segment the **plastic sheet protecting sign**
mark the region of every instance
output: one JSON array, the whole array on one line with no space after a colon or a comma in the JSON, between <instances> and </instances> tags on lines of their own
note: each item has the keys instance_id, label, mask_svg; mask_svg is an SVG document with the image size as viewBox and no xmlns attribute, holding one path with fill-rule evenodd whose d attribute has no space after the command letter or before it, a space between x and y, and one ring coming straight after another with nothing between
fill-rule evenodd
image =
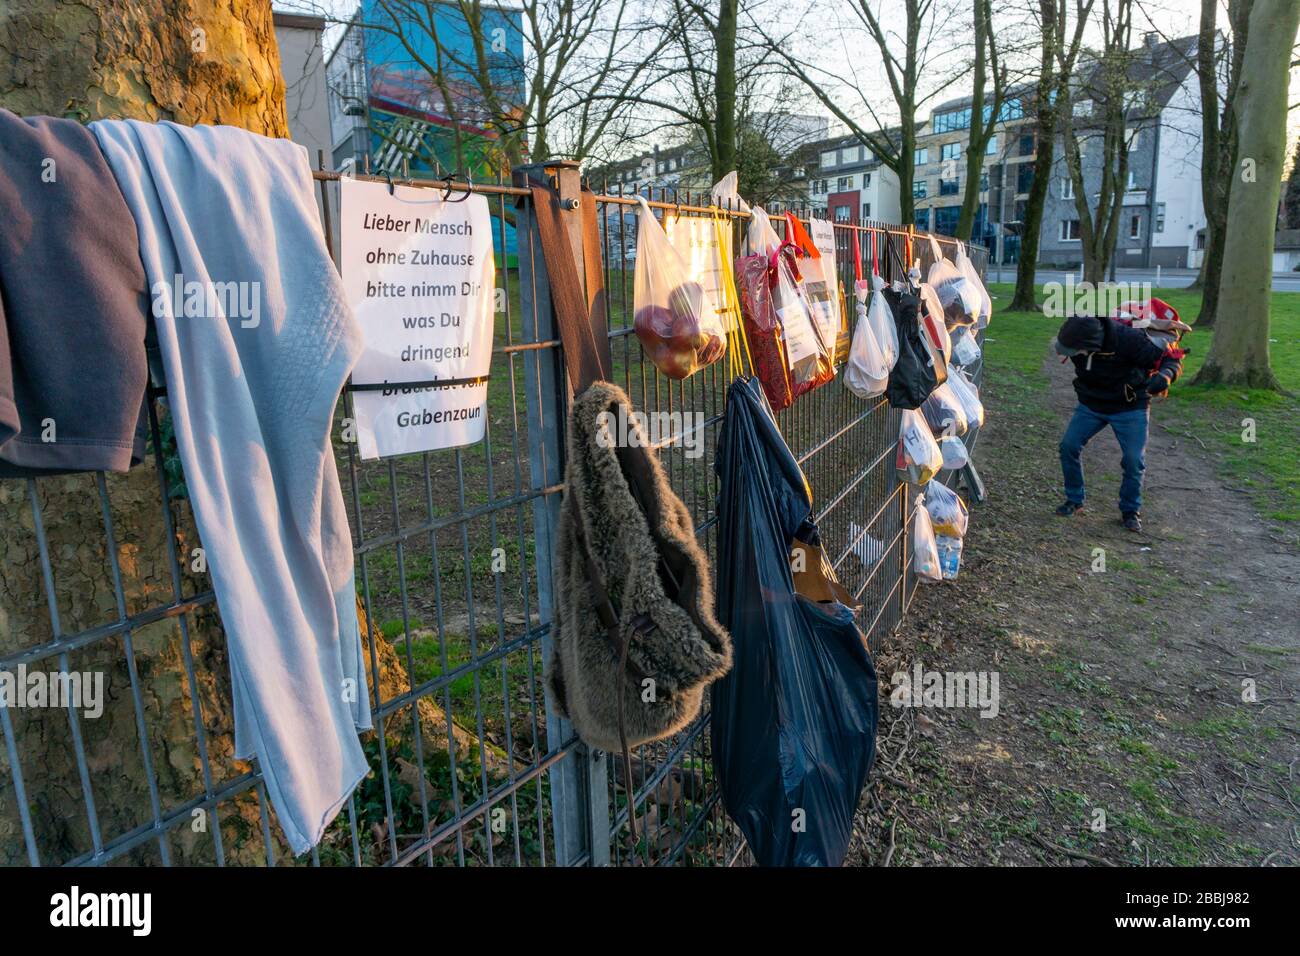
<instances>
[{"instance_id":1,"label":"plastic sheet protecting sign","mask_svg":"<svg viewBox=\"0 0 1300 956\"><path fill-rule=\"evenodd\" d=\"M731 222L721 223L712 217L698 216L665 217L664 228L671 245L678 251L687 267L689 279L699 284L704 289L706 306L716 314L725 332L734 330L739 320L734 304L736 297L725 288L731 281L728 267L732 259Z\"/></svg>"},{"instance_id":2,"label":"plastic sheet protecting sign","mask_svg":"<svg viewBox=\"0 0 1300 956\"><path fill-rule=\"evenodd\" d=\"M467 445L481 440L485 432L487 377L491 359L495 273L488 202L482 195L446 200L435 189L389 185L344 178L341 183L341 268L345 293L364 335L365 348L352 373L358 447L363 459Z\"/></svg>"}]
</instances>

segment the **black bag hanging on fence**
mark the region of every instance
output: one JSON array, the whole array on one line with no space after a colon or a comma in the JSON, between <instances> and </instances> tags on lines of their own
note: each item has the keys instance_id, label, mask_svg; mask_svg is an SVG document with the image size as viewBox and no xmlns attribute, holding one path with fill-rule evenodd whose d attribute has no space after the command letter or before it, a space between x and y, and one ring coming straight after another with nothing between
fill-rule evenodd
<instances>
[{"instance_id":1,"label":"black bag hanging on fence","mask_svg":"<svg viewBox=\"0 0 1300 956\"><path fill-rule=\"evenodd\" d=\"M899 356L889 376L886 395L891 406L903 409L915 409L920 407L938 385L946 381L946 368L929 342L921 326L921 321L925 307L924 301L909 288L899 291L888 287L884 293L895 321L899 346ZM900 274L908 275L906 268L899 258L897 249L890 243L890 251Z\"/></svg>"},{"instance_id":2,"label":"black bag hanging on fence","mask_svg":"<svg viewBox=\"0 0 1300 956\"><path fill-rule=\"evenodd\" d=\"M756 379L739 379L729 388L716 462L719 477L718 616L733 638L733 669L712 687L712 745L714 765L726 810L741 829L760 866L839 866L845 857L858 801L874 758L878 706L876 673L846 593L837 583L820 547L807 481L781 435ZM803 562L791 561L794 552L802 552Z\"/></svg>"}]
</instances>

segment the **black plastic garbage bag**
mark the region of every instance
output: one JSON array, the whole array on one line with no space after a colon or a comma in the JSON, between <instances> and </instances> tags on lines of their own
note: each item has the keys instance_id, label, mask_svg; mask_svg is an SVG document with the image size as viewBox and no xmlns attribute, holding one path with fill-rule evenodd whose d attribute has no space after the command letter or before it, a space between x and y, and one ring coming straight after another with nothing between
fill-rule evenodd
<instances>
[{"instance_id":1,"label":"black plastic garbage bag","mask_svg":"<svg viewBox=\"0 0 1300 956\"><path fill-rule=\"evenodd\" d=\"M733 640L733 668L712 687L712 751L724 805L744 834L760 866L839 866L847 851L856 807L874 757L878 707L876 674L851 609L839 602L819 603L796 593L790 555L796 540L818 548L817 530L811 519L811 496L802 473L783 439L756 379L740 379L731 386L715 465L720 478L717 613Z\"/></svg>"}]
</instances>

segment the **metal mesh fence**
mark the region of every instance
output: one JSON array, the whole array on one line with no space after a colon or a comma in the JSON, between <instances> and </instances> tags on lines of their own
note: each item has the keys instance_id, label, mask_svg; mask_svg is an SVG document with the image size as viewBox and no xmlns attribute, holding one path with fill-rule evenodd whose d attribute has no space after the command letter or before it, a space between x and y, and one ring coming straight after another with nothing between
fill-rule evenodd
<instances>
[{"instance_id":1,"label":"metal mesh fence","mask_svg":"<svg viewBox=\"0 0 1300 956\"><path fill-rule=\"evenodd\" d=\"M346 389L336 413L335 446L349 512L375 729L361 738L372 769L310 856L294 861L280 834L257 767L234 758L229 662L160 389L150 387L148 460L130 473L0 481L0 670L106 675L103 713L91 719L73 707L0 708L0 864L56 864L581 865L729 865L746 859L743 841L723 810L712 774L708 711L674 738L635 748L632 781L623 780L621 763L585 747L548 704L543 679L552 606L550 554L562 487L566 394L561 353L524 184L531 171L517 171L515 183L472 187L490 201L500 250L513 229L518 262L501 269L485 441L470 447L363 462L342 436L352 405ZM902 618L916 583L909 570L908 495L894 468L899 416L883 399L863 402L836 380L776 416L813 489L822 539L843 583L863 604L860 621L874 651ZM605 193L599 200L614 376L640 410L701 413L702 455L671 439L658 449L675 489L690 509L705 548L717 569L714 454L730 377L724 361L678 383L655 371L632 332L633 193ZM909 239L904 230L874 222L836 222L837 266L851 291L854 231L868 268L873 233L883 276L894 279ZM335 175L320 173L326 236L337 222ZM664 213L701 204L701 196L642 192ZM627 841L629 799L644 825L636 846ZM738 243L746 217L724 209ZM925 271L929 244L914 244ZM987 253L970 248L981 273Z\"/></svg>"}]
</instances>

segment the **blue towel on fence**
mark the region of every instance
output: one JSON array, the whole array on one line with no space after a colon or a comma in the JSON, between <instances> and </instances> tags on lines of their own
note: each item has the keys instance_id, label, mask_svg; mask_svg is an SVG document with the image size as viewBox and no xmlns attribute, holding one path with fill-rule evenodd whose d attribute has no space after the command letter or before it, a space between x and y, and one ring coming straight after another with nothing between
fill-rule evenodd
<instances>
[{"instance_id":1,"label":"blue towel on fence","mask_svg":"<svg viewBox=\"0 0 1300 956\"><path fill-rule=\"evenodd\" d=\"M323 241L305 149L230 127L103 121L90 124L136 221L167 383L167 397L188 491L229 644L238 758L257 757L280 822L295 855L312 847L368 769L356 732L371 723L356 611L351 540L330 438L336 398L363 345Z\"/></svg>"}]
</instances>

